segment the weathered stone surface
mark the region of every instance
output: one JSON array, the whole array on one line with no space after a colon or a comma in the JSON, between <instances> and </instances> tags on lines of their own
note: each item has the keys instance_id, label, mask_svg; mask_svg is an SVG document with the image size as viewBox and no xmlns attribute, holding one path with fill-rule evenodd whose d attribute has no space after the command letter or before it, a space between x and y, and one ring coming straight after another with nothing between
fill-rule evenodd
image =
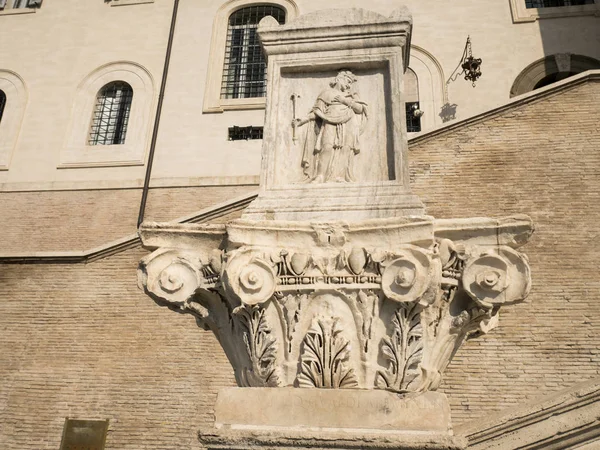
<instances>
[{"instance_id":1,"label":"weathered stone surface","mask_svg":"<svg viewBox=\"0 0 600 450\"><path fill-rule=\"evenodd\" d=\"M467 337L487 332L497 325L500 307L524 300L532 282L527 258L515 249L527 242L534 228L527 215L504 218L436 221L423 213L420 201L409 192L406 131L401 108L403 56L410 39L411 22L404 13L393 14L391 19L358 10L324 12L281 27L272 19L264 18L259 29L269 60L267 124L263 150L263 174L259 196L240 220L217 226L147 224L139 230L144 245L156 250L140 262L139 286L156 300L178 311L194 314L202 327L213 330L232 364L239 387L280 388L223 392L216 409L216 426L228 428L294 428L394 430L432 434L433 449L446 444L451 432L447 403L434 394L451 359ZM296 91L305 88L316 101L306 118L296 117L298 100L307 96ZM246 448L251 440L226 436L215 448ZM281 108L281 99L291 99L291 118ZM362 161L358 158L366 141L370 152ZM355 84L364 83L366 95L358 94ZM369 108L373 109L370 132L366 126ZM346 21L349 35L335 28ZM322 80L334 74L328 89ZM296 134L301 126L308 128L303 136ZM250 403L254 410L239 410Z\"/></svg>"},{"instance_id":2,"label":"weathered stone surface","mask_svg":"<svg viewBox=\"0 0 600 450\"><path fill-rule=\"evenodd\" d=\"M445 434L451 432L450 411L445 394L430 392L419 394L398 394L386 391L360 390L273 388L229 388L219 391L215 408L215 427L236 429L282 427L289 429L315 428L326 429L373 430L393 430L407 432L425 432Z\"/></svg>"},{"instance_id":3,"label":"weathered stone surface","mask_svg":"<svg viewBox=\"0 0 600 450\"><path fill-rule=\"evenodd\" d=\"M410 192L407 159L406 124L403 97L403 75L408 65L412 19L407 9L403 8L386 17L363 9L330 10L309 14L281 26L269 16L261 21L258 31L265 52L268 56L267 102L260 195L243 214L246 219L301 220L355 220L424 214L423 203Z\"/></svg>"},{"instance_id":4,"label":"weathered stone surface","mask_svg":"<svg viewBox=\"0 0 600 450\"><path fill-rule=\"evenodd\" d=\"M522 301L529 291L531 283L528 260L516 250L527 241L533 230L531 220L524 215L501 219L447 220L440 221L425 216L418 218L377 219L358 222L300 222L235 220L223 226L150 224L141 227L140 234L145 246L159 249L141 261L139 274L141 287L156 300L180 311L194 314L201 325L215 333L232 363L238 384L251 387L278 386L379 389L421 392L438 389L445 369L456 351L468 335L488 332L497 325L500 306Z\"/></svg>"},{"instance_id":5,"label":"weathered stone surface","mask_svg":"<svg viewBox=\"0 0 600 450\"><path fill-rule=\"evenodd\" d=\"M204 429L199 432L199 440L207 450L271 450L284 449L295 450L308 449L357 450L462 450L466 448L466 441L463 437L450 436L446 434L431 434L380 432L360 432L311 430L283 429L275 429L267 431L219 429Z\"/></svg>"}]
</instances>

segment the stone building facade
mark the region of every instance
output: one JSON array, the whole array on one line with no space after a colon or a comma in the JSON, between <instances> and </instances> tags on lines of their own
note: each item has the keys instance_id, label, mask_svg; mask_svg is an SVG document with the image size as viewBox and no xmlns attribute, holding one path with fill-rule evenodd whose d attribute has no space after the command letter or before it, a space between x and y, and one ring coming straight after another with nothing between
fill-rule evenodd
<instances>
[{"instance_id":1,"label":"stone building facade","mask_svg":"<svg viewBox=\"0 0 600 450\"><path fill-rule=\"evenodd\" d=\"M9 1L0 12L0 43L0 74L0 89L7 97L0 116L0 336L0 444L7 449L59 448L65 417L109 420L106 449L199 448L195 430L210 423L217 389L234 384L231 368L212 334L199 330L192 318L174 315L152 303L136 286L135 268L145 253L135 235L143 186L152 146L154 150L145 220L222 223L238 216L256 194L260 164L260 139L230 140L230 127L263 126L264 99L260 97L226 99L221 96L229 17L253 2L179 0L172 40L170 34L174 1L142 0L32 2L22 5ZM598 433L595 382L600 372L597 249L594 230L597 219L600 77L599 3L533 8L529 0L482 2L458 0L441 7L438 1L405 1L415 20L409 66L416 80L411 91L420 104L422 132L409 136L410 182L431 215L442 218L527 213L537 226L527 249L535 283L527 301L502 313L502 327L462 347L449 368L442 389L449 397L456 432L468 436L475 448L520 448L518 430L527 427L553 399L570 398L582 422L569 418L563 430L542 414L537 445L593 448ZM89 145L94 106L102 88L115 81L126 82L134 91L124 144ZM469 35L474 56L484 60L475 89L461 77L449 83ZM285 12L285 20L324 8L320 1L269 1ZM385 14L391 9L389 1L335 1L327 8L364 8ZM170 39L172 43L159 128L153 133ZM557 433L575 439L562 446L552 443ZM551 396L537 409L529 403L541 395ZM522 416L508 417L519 406ZM557 82L533 91L535 85Z\"/></svg>"}]
</instances>

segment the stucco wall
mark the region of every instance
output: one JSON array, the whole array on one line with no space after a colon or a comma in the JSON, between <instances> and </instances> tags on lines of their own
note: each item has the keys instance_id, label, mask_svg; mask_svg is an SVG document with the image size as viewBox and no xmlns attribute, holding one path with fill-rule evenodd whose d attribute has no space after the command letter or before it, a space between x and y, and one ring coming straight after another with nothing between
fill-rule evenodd
<instances>
[{"instance_id":1,"label":"stucco wall","mask_svg":"<svg viewBox=\"0 0 600 450\"><path fill-rule=\"evenodd\" d=\"M57 168L70 136L70 126L76 118L73 109L80 87L90 74L103 65L120 61L130 61L144 68L153 81L153 112L158 97L173 2L165 0L114 7L103 1L62 0L58 2L46 1L34 14L0 15L0 42L11 42L0 47L0 70L13 71L22 78L28 98L16 145L8 171L0 171L0 187L4 190L30 189L33 183L46 190L58 188L121 187L125 184L139 183L144 177L145 167ZM444 83L459 63L467 35L472 37L474 56L483 58L483 75L475 88L461 78L448 85L448 102L456 104L459 119L478 113L507 101L513 80L527 65L550 54L561 53L580 54L600 59L600 37L595 16L588 16L545 19L528 23L514 23L509 0L487 2L468 0L404 0L414 17L412 69L418 74L426 114L422 121L429 127L440 124L439 107L444 101ZM181 0L153 172L153 184L165 179L179 178L177 185L194 185L206 177L221 177L220 184L231 184L231 177L255 177L259 174L261 141L227 141L227 128L234 125L262 125L264 118L263 109L206 114L202 112L209 68L216 63L210 59L211 40L218 10L231 3L223 0L211 1ZM330 0L327 8L363 7L387 16L395 6L386 0ZM297 9L300 14L322 9L325 5L319 0L297 0ZM142 162L147 156L150 140L149 131L142 141ZM87 147L86 152L104 152L103 146Z\"/></svg>"}]
</instances>

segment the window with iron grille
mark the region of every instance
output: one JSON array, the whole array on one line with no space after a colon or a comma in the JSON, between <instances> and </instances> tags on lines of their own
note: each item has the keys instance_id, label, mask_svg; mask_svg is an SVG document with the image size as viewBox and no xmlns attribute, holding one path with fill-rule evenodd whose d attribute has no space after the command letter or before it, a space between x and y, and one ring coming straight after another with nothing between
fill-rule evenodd
<instances>
[{"instance_id":1,"label":"window with iron grille","mask_svg":"<svg viewBox=\"0 0 600 450\"><path fill-rule=\"evenodd\" d=\"M0 10L16 9L23 8L35 8L41 6L42 0L0 0Z\"/></svg>"},{"instance_id":2,"label":"window with iron grille","mask_svg":"<svg viewBox=\"0 0 600 450\"><path fill-rule=\"evenodd\" d=\"M404 75L404 99L406 107L406 118L407 132L412 133L421 131L421 116L422 114L419 108L419 85L417 75L412 69L408 68Z\"/></svg>"},{"instance_id":3,"label":"window with iron grille","mask_svg":"<svg viewBox=\"0 0 600 450\"><path fill-rule=\"evenodd\" d=\"M246 140L263 139L263 126L252 126L242 127L234 126L228 128L228 140Z\"/></svg>"},{"instance_id":4,"label":"window with iron grille","mask_svg":"<svg viewBox=\"0 0 600 450\"><path fill-rule=\"evenodd\" d=\"M2 121L2 119L6 103L6 95L1 89L0 92L0 124Z\"/></svg>"},{"instance_id":5,"label":"window with iron grille","mask_svg":"<svg viewBox=\"0 0 600 450\"><path fill-rule=\"evenodd\" d=\"M128 83L121 81L116 81L105 85L98 93L93 113L92 121L88 143L90 145L109 145L124 144L126 136L128 123L131 109L133 94L133 90Z\"/></svg>"},{"instance_id":6,"label":"window with iron grille","mask_svg":"<svg viewBox=\"0 0 600 450\"><path fill-rule=\"evenodd\" d=\"M281 24L285 23L285 10L275 5L256 5L242 8L236 11L229 17L223 74L221 89L221 98L226 99L261 97L266 96L266 62L256 33L259 21L266 16L272 16Z\"/></svg>"},{"instance_id":7,"label":"window with iron grille","mask_svg":"<svg viewBox=\"0 0 600 450\"><path fill-rule=\"evenodd\" d=\"M421 110L419 110L419 102L406 102L406 115L407 131L408 133L415 132L421 132L421 115L417 113Z\"/></svg>"},{"instance_id":8,"label":"window with iron grille","mask_svg":"<svg viewBox=\"0 0 600 450\"><path fill-rule=\"evenodd\" d=\"M540 8L553 7L574 6L592 4L594 4L595 0L525 0L526 8Z\"/></svg>"}]
</instances>

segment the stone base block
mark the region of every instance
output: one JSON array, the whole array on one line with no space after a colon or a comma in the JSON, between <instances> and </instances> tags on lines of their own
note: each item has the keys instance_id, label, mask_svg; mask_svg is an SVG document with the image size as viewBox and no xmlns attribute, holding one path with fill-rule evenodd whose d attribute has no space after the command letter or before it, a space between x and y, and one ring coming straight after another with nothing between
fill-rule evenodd
<instances>
[{"instance_id":1,"label":"stone base block","mask_svg":"<svg viewBox=\"0 0 600 450\"><path fill-rule=\"evenodd\" d=\"M227 388L219 391L215 409L215 427L237 429L286 427L286 429L295 428L371 430L386 430L390 431L451 433L450 409L445 395L437 392L428 392L421 394L398 394L381 390L273 388Z\"/></svg>"},{"instance_id":2,"label":"stone base block","mask_svg":"<svg viewBox=\"0 0 600 450\"><path fill-rule=\"evenodd\" d=\"M466 448L466 440L452 435L449 406L445 394L430 392L420 394L400 394L379 390L338 389L264 388L227 388L219 392L215 408L215 428L200 430L199 440L206 448L235 450L250 449L308 449L423 449L456 450Z\"/></svg>"},{"instance_id":3,"label":"stone base block","mask_svg":"<svg viewBox=\"0 0 600 450\"><path fill-rule=\"evenodd\" d=\"M208 429L199 431L199 439L206 450L275 450L282 449L291 450L314 449L349 450L465 450L468 442L462 437L458 437L442 434L428 433L424 434L395 432L350 432L346 430L330 431L319 431L295 429L287 430L256 430Z\"/></svg>"},{"instance_id":4,"label":"stone base block","mask_svg":"<svg viewBox=\"0 0 600 450\"><path fill-rule=\"evenodd\" d=\"M385 184L376 184L355 186L344 183L329 183L317 185L309 185L292 189L278 190L274 189L261 193L246 209L243 214L243 219L264 220L290 220L294 221L321 220L343 220L352 221L395 217L424 216L424 206L418 197L404 190L397 185Z\"/></svg>"}]
</instances>

